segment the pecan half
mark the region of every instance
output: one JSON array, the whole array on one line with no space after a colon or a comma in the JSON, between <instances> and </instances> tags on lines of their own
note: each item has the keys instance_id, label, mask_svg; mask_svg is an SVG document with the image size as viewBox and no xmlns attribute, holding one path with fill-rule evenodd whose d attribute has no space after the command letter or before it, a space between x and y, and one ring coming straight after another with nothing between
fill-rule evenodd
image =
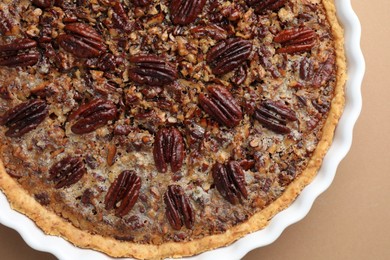
<instances>
[{"instance_id":1,"label":"pecan half","mask_svg":"<svg viewBox=\"0 0 390 260\"><path fill-rule=\"evenodd\" d=\"M218 85L214 85L207 88L211 96L208 97L202 93L199 96L199 103L203 110L207 113L219 123L226 126L231 128L236 126L239 124L243 117L241 108L238 103L227 89Z\"/></svg>"},{"instance_id":2,"label":"pecan half","mask_svg":"<svg viewBox=\"0 0 390 260\"><path fill-rule=\"evenodd\" d=\"M82 158L78 157L74 157L68 156L56 163L50 168L49 173L50 177L49 180L55 182L55 188L59 189L61 188L68 187L74 184L80 180L87 171L83 162Z\"/></svg>"},{"instance_id":3,"label":"pecan half","mask_svg":"<svg viewBox=\"0 0 390 260\"><path fill-rule=\"evenodd\" d=\"M17 51L21 50L25 50L30 49L37 46L37 42L33 40L26 38L22 38L24 39L17 39L10 43L6 44L0 45L0 52Z\"/></svg>"},{"instance_id":4,"label":"pecan half","mask_svg":"<svg viewBox=\"0 0 390 260\"><path fill-rule=\"evenodd\" d=\"M129 78L135 82L141 84L145 84L153 86L160 86L171 83L178 77L177 72L175 65L162 59L162 58L155 55L139 55L129 58L130 62L135 66L129 69Z\"/></svg>"},{"instance_id":5,"label":"pecan half","mask_svg":"<svg viewBox=\"0 0 390 260\"><path fill-rule=\"evenodd\" d=\"M9 43L0 45L0 66L14 67L21 66L25 67L26 66L30 66L34 65L39 61L40 55L37 51L29 52L32 49L37 46L37 42L30 39L24 38L22 39L17 39Z\"/></svg>"},{"instance_id":6,"label":"pecan half","mask_svg":"<svg viewBox=\"0 0 390 260\"><path fill-rule=\"evenodd\" d=\"M92 27L86 24L80 23L73 23L65 25L64 30L68 32L67 34L62 34L57 37L58 44L66 51L73 54L75 56L81 58L89 58L98 57L105 52L107 48L101 35Z\"/></svg>"},{"instance_id":7,"label":"pecan half","mask_svg":"<svg viewBox=\"0 0 390 260\"><path fill-rule=\"evenodd\" d=\"M6 136L11 137L20 137L32 130L36 128L40 123L44 121L48 113L47 102L39 99L34 99L25 102L7 111L0 119L0 125L4 125L8 127L8 129L5 134Z\"/></svg>"},{"instance_id":8,"label":"pecan half","mask_svg":"<svg viewBox=\"0 0 390 260\"><path fill-rule=\"evenodd\" d=\"M71 128L72 132L76 134L82 134L89 133L107 124L111 120L116 119L118 113L117 108L113 102L106 100L96 99L83 105L73 113L70 115L69 120L72 121L76 121Z\"/></svg>"},{"instance_id":9,"label":"pecan half","mask_svg":"<svg viewBox=\"0 0 390 260\"><path fill-rule=\"evenodd\" d=\"M227 73L233 70L243 64L247 60L250 55L252 48L252 42L238 38L231 38L219 42L208 51L207 56L207 62L210 66L214 74L219 75Z\"/></svg>"},{"instance_id":10,"label":"pecan half","mask_svg":"<svg viewBox=\"0 0 390 260\"><path fill-rule=\"evenodd\" d=\"M172 228L179 231L184 224L189 230L193 227L195 220L194 212L190 203L182 187L178 185L169 185L167 190L164 196L164 200L166 207L166 216Z\"/></svg>"},{"instance_id":11,"label":"pecan half","mask_svg":"<svg viewBox=\"0 0 390 260\"><path fill-rule=\"evenodd\" d=\"M288 134L291 130L286 126L288 121L297 121L297 116L296 118L295 112L281 102L263 101L258 108L254 111L253 117L261 123L264 127L273 131L279 134Z\"/></svg>"},{"instance_id":12,"label":"pecan half","mask_svg":"<svg viewBox=\"0 0 390 260\"><path fill-rule=\"evenodd\" d=\"M314 30L310 28L302 27L295 28L283 30L277 34L274 38L274 42L279 43L283 46L275 51L277 53L293 53L309 51L315 46L317 36Z\"/></svg>"},{"instance_id":13,"label":"pecan half","mask_svg":"<svg viewBox=\"0 0 390 260\"><path fill-rule=\"evenodd\" d=\"M39 60L40 56L39 53L31 53L29 54L20 54L13 56L9 56L5 58L3 57L0 58L0 66L11 67L23 67L32 66L36 64Z\"/></svg>"},{"instance_id":14,"label":"pecan half","mask_svg":"<svg viewBox=\"0 0 390 260\"><path fill-rule=\"evenodd\" d=\"M115 208L115 212L116 216L121 217L125 216L133 207L138 199L141 186L141 180L134 171L130 171L126 170L121 173L112 184L109 189L106 195L105 200L106 210L110 210ZM118 206L119 201L120 205Z\"/></svg>"},{"instance_id":15,"label":"pecan half","mask_svg":"<svg viewBox=\"0 0 390 260\"><path fill-rule=\"evenodd\" d=\"M248 193L246 187L245 175L243 170L238 161L229 161L227 164L215 163L212 169L212 174L216 187L219 192L226 200L235 205L240 202L242 202L243 198L247 199Z\"/></svg>"},{"instance_id":16,"label":"pecan half","mask_svg":"<svg viewBox=\"0 0 390 260\"><path fill-rule=\"evenodd\" d=\"M118 29L122 30L126 32L130 32L132 29L132 27L128 16L122 4L118 1L113 5L112 21L114 26L114 27Z\"/></svg>"},{"instance_id":17,"label":"pecan half","mask_svg":"<svg viewBox=\"0 0 390 260\"><path fill-rule=\"evenodd\" d=\"M201 13L206 2L206 0L171 0L169 8L171 13L171 19L174 25L186 25L191 23L195 21L198 15Z\"/></svg>"},{"instance_id":18,"label":"pecan half","mask_svg":"<svg viewBox=\"0 0 390 260\"><path fill-rule=\"evenodd\" d=\"M257 14L262 14L268 11L268 10L272 11L276 11L283 7L288 0L247 0L247 4L253 8Z\"/></svg>"},{"instance_id":19,"label":"pecan half","mask_svg":"<svg viewBox=\"0 0 390 260\"><path fill-rule=\"evenodd\" d=\"M312 59L305 57L304 56L299 64L299 78L305 81L312 78L314 71L314 63Z\"/></svg>"},{"instance_id":20,"label":"pecan half","mask_svg":"<svg viewBox=\"0 0 390 260\"><path fill-rule=\"evenodd\" d=\"M155 138L153 153L155 164L158 171L163 173L167 172L168 164L170 164L172 172L176 172L180 170L182 166L185 155L185 147L182 135L176 128L163 128L158 131Z\"/></svg>"},{"instance_id":21,"label":"pecan half","mask_svg":"<svg viewBox=\"0 0 390 260\"><path fill-rule=\"evenodd\" d=\"M330 55L326 61L322 64L320 66L316 72L313 77L312 84L313 86L317 88L320 87L326 83L334 73L335 69L334 71L335 57L332 55Z\"/></svg>"}]
</instances>

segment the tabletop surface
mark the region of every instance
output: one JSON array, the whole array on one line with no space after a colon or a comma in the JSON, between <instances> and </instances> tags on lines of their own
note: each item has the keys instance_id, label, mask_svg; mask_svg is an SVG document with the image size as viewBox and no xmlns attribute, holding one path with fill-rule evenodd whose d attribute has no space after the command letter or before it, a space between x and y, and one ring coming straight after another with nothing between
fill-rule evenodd
<instances>
[{"instance_id":1,"label":"tabletop surface","mask_svg":"<svg viewBox=\"0 0 390 260\"><path fill-rule=\"evenodd\" d=\"M273 259L390 259L390 158L388 150L390 146L390 84L385 75L389 75L390 63L390 1L384 0L365 1L361 0L352 0L352 4L362 24L362 46L367 68L362 88L363 96L363 110L355 128L353 142L351 150L347 156L341 163L337 171L336 177L331 187L317 199L308 215L301 221L287 228L278 240L271 245L252 251L245 256L243 260ZM35 260L51 260L56 258L52 255L35 251L27 246L21 238L15 231L0 225L0 253L1 259L14 260L24 259Z\"/></svg>"}]
</instances>

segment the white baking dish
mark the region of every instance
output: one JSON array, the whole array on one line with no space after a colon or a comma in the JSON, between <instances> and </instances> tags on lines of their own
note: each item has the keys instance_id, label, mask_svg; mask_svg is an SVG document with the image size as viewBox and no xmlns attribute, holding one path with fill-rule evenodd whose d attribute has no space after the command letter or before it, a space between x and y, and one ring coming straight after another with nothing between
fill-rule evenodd
<instances>
[{"instance_id":1,"label":"white baking dish","mask_svg":"<svg viewBox=\"0 0 390 260\"><path fill-rule=\"evenodd\" d=\"M274 217L266 228L246 236L229 246L211 251L189 258L198 260L203 259L239 259L253 249L270 244L278 238L286 227L302 219L309 211L315 199L330 186L334 178L337 167L350 149L352 141L352 131L361 110L361 84L364 73L365 65L360 48L360 41L361 29L359 21L351 6L350 0L335 0L338 17L345 31L345 44L348 66L348 80L346 86L346 103L345 110L335 132L334 140L324 160L320 170L311 184L306 187L292 205ZM109 257L96 251L78 248L60 238L46 235L29 219L23 215L11 209L4 195L0 191L0 223L14 229L19 232L28 245L37 250L44 251L51 253L60 259L69 260L82 260L91 259L95 260L112 259Z\"/></svg>"}]
</instances>

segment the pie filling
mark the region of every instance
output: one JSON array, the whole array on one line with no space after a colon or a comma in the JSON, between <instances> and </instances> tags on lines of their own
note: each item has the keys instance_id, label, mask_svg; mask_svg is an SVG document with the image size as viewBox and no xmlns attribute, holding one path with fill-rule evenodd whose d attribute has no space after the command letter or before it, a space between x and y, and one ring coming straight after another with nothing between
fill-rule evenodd
<instances>
[{"instance_id":1,"label":"pie filling","mask_svg":"<svg viewBox=\"0 0 390 260\"><path fill-rule=\"evenodd\" d=\"M318 0L243 0L231 1L209 0L135 0L131 1L85 0L17 0L0 2L0 155L8 174L45 208L82 230L123 241L157 245L169 242L184 242L222 233L247 220L279 198L292 181L305 170L321 138L334 95L337 69L334 37L322 2Z\"/></svg>"}]
</instances>

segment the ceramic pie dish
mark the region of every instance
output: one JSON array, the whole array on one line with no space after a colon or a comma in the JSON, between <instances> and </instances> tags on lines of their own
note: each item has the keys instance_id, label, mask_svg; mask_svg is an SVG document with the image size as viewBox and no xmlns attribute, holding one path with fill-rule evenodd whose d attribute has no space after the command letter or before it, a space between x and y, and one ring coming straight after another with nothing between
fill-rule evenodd
<instances>
[{"instance_id":1,"label":"ceramic pie dish","mask_svg":"<svg viewBox=\"0 0 390 260\"><path fill-rule=\"evenodd\" d=\"M215 177L214 176L214 172L218 172L215 174L217 177L220 172L221 172L224 167L227 169L236 169L234 164L231 164L232 166L228 166L230 165L229 163L225 164L221 163L223 164L217 165L219 167L214 167L218 170L213 171L214 182L216 183L217 188L216 188L222 196L232 204L234 204L238 202L234 199L238 199L241 203L241 195L246 198L245 193L242 188L239 184L236 188L240 189L240 193L234 193L235 196L232 197L224 196L224 190L223 186L221 189L221 181L217 180L219 179ZM232 127L229 122L224 122L220 116L218 121L218 116L216 116L214 112L214 115L211 110L211 113L209 108L208 110L206 105L210 103L210 98L213 102L213 100L210 96L213 97L213 96L222 95L228 96L230 94L226 94L226 91L222 90L220 86L218 87L213 86L209 88L208 87L209 94L209 98L208 100L207 97L208 96L199 98L199 99L204 101L199 102L203 109L208 113L205 114L208 114L217 118L218 123L223 124L224 124L229 127ZM251 235L246 236L244 239L250 239L250 237L258 234L259 233L269 230L268 228L269 228L273 227L273 223L275 223L280 216L283 216L284 212L288 212L290 210L294 208L294 207L306 193L307 190L310 190L310 187L316 183L319 178L323 175L323 169L326 167L332 167L327 164L326 165L326 161L329 156L329 154L333 154L332 153L334 145L333 143L332 146L326 158L325 159L324 164L321 170L317 176L312 183L312 184L307 187L302 193L302 194L294 204L285 211L273 218L268 227L263 230L259 232L257 232ZM81 120L81 119L77 117L82 114L83 114L83 109L85 110L86 108L91 106L91 103L93 104L92 105L99 105L101 101L99 100L94 103L92 102L85 107L81 106L81 110L80 112L80 107L75 113L74 118L77 118L79 121L74 124L72 128L72 132L76 134L85 134L83 133L77 133L80 129L79 124L77 127L77 125ZM179 213L185 217L182 217L182 226L184 225L188 228L191 228L193 219L192 216L188 217L189 214L188 213L189 210L183 210L183 207L179 208ZM73 25L71 25L65 28L68 32L68 34L67 34L61 38L62 39L62 47L66 50L72 52L72 50L68 48L67 50L66 46L67 48L67 41L70 37L74 37L74 34L73 36L75 30ZM352 101L354 97L356 101L357 99L357 109L352 109L352 111L348 118L350 120L355 121L353 119L355 118L356 121L356 116L355 117L353 115L357 115L360 109L359 105L360 101L359 94L357 98L355 97L357 96L350 96ZM168 212L167 216L170 223L172 227L177 227L175 228L173 229L178 229L182 228L179 226L178 228L176 225L178 221L174 221L176 220L172 217L172 210ZM274 108L275 106L280 110L278 111L283 110L285 111L285 107L280 105L279 103L274 103L270 102L272 103L266 103L266 105L262 105L262 107L268 109L273 106ZM164 166L165 165L161 165L163 161L165 160L168 161L170 160L166 159L166 156L164 160L160 158L160 161L158 156L158 152L156 152L155 151L155 155L156 167L159 168L164 168ZM122 207L118 207L116 211L118 213L114 214L118 217L118 215L124 217L121 215L125 215L128 211L120 208ZM361 81L362 73L357 75L356 79L353 77L352 78L350 73L348 73L350 78L350 81L348 81L348 85L353 80ZM64 183L61 183L61 180L56 180L57 184L56 183L57 188L62 188L62 186L64 186L68 184L73 184L68 181ZM163 136L171 135L175 136L176 132L169 130L170 132L167 133L163 132L160 134L161 138L169 138ZM115 193L115 182L116 183L114 176L110 181L113 182L112 186L114 186L113 190L114 190L113 192L108 191L108 194ZM216 64L211 61L210 62L210 66L214 68L213 69L217 70L219 66L218 61L217 64ZM281 46L280 50L284 48L287 49L291 48L288 44L284 43L283 44L283 40L281 40L282 48ZM179 188L171 188L173 189L169 190L171 193L182 194L178 189ZM347 30L348 26L348 23L344 21L343 23L343 17L344 16L340 15L340 19L343 25ZM345 155L343 154L338 153L339 159L332 158L332 162L337 162ZM346 113L348 112L349 106L349 98L348 92L346 96L347 97L346 110L345 114ZM246 42L240 41L238 41L238 44L242 46L242 48L248 48L246 44ZM343 11L348 12L349 10L348 8L338 7L338 11L342 13ZM60 164L62 163L56 164L54 163L51 169L55 169L52 171L56 172L56 168L57 168L62 165ZM214 251L205 254L203 254L207 256L207 254L213 253L218 254L215 252L219 252L225 250L227 250L229 247L227 248L226 248ZM174 196L169 194L164 197L168 197L168 199L163 199L168 201L168 202L165 202L167 208L169 205L169 196L170 197ZM39 107L42 103L42 101L38 101L36 102L32 104L37 107ZM235 121L240 121L233 117L232 121L234 125L232 126L237 126L238 122ZM346 127L350 130L343 130L346 131L351 131L353 126L353 122ZM75 248L76 251L79 251L79 253L84 252L88 252L89 255L90 251L83 250ZM61 162L67 164L65 163L71 164L72 162L69 158L69 160L65 158L65 162ZM108 107L108 109L109 109L113 108L111 104L105 103L106 107ZM340 122L339 126L336 130L339 131L340 127L341 129L340 125L343 125L343 118ZM313 192L311 197L313 201L316 196L316 192ZM172 164L172 161L170 161L171 165L172 169L177 167L177 164ZM334 140L334 143L338 144L337 143L338 141L337 136L337 132ZM347 47L349 46L348 43L348 34L346 31L346 37ZM295 121L291 119L292 117L282 113L285 116L292 121ZM223 75L223 72L218 72L213 70L213 74L218 74L222 73ZM126 173L121 177L129 175L131 177L133 177L133 175ZM110 204L110 199L106 199L106 204ZM242 115L235 113L236 117L241 117ZM158 140L159 138L159 134L158 132L155 138ZM306 31L306 27L304 33L308 33L310 34L311 32L307 30ZM275 129L280 132L282 128L279 126L279 128ZM331 180L333 175L334 175L335 170L330 176L330 180ZM283 228L284 224L278 224L278 228L279 226ZM277 236L279 232L275 232L273 237ZM363 63L359 64L356 64L356 65L358 69L360 64L361 67ZM106 206L106 210L110 210L110 206ZM133 62L137 63L137 60L139 63L139 60L134 59ZM343 146L345 146L347 149L350 144L350 143ZM134 183L138 183L136 181L132 181L134 186L136 186ZM62 255L61 254L60 258L64 258L66 256ZM349 91L351 87L347 87L347 92ZM136 71L133 69L128 70L132 72ZM118 176L116 180L120 179L121 175ZM187 207L188 202L183 202ZM348 53L347 54L347 58L350 59L350 57ZM305 205L311 205L312 201ZM342 6L341 4L337 2L338 6ZM62 235L67 236L66 232ZM360 56L359 55L359 53L355 56L356 57ZM236 245L234 243L231 247L233 247ZM53 245L52 249L57 247ZM154 149L158 151L158 147ZM106 195L106 197L110 197L112 196ZM283 36L278 37L283 39ZM351 60L354 57L354 56L351 56ZM228 45L231 43L227 41ZM186 201L189 199L184 199L184 201ZM254 246L261 246L258 244ZM307 49L307 46L303 47ZM350 65L348 69L351 69ZM133 77L135 81L137 79ZM278 115L281 115L280 111ZM255 116L255 119L259 119ZM157 147L159 146L155 145L153 146ZM163 150L163 152L161 153L167 152ZM171 219L169 219L169 216L171 216ZM240 243L241 240L236 243ZM266 242L262 244L266 244L268 242ZM67 250L67 254L69 255L69 253ZM95 258L95 257L91 255L91 257ZM202 257L204 255L202 255L198 257ZM326 188L326 183L325 186L322 186ZM354 75L352 71L352 76ZM215 97L214 99L214 103L215 103ZM280 119L278 121L280 124ZM164 169L159 170L164 171ZM237 169L236 173L236 175L238 171ZM51 252L55 253L56 252L50 251ZM149 59L150 62L150 56L148 59ZM351 64L352 64L353 67L353 61ZM76 54L78 53L74 53L72 54ZM229 165L227 166L223 166L225 165ZM73 256L74 260L75 256ZM275 130L274 128L273 131L275 131ZM327 177L329 174L328 172ZM77 29L76 31L79 29L75 28ZM88 29L89 28L85 29L88 30ZM350 60L347 61L350 62ZM73 115L69 116L72 117L72 116ZM268 124L264 125L267 126L267 125ZM85 130L81 130L82 131L86 130L84 129ZM17 131L16 134L18 134ZM303 212L305 212L304 209ZM303 50L306 51L308 50ZM143 83L145 82L140 82ZM269 122L268 125L269 127ZM341 150L343 149L342 147ZM157 157L156 154L156 153L157 153ZM12 218L7 218L10 219Z\"/></svg>"}]
</instances>

